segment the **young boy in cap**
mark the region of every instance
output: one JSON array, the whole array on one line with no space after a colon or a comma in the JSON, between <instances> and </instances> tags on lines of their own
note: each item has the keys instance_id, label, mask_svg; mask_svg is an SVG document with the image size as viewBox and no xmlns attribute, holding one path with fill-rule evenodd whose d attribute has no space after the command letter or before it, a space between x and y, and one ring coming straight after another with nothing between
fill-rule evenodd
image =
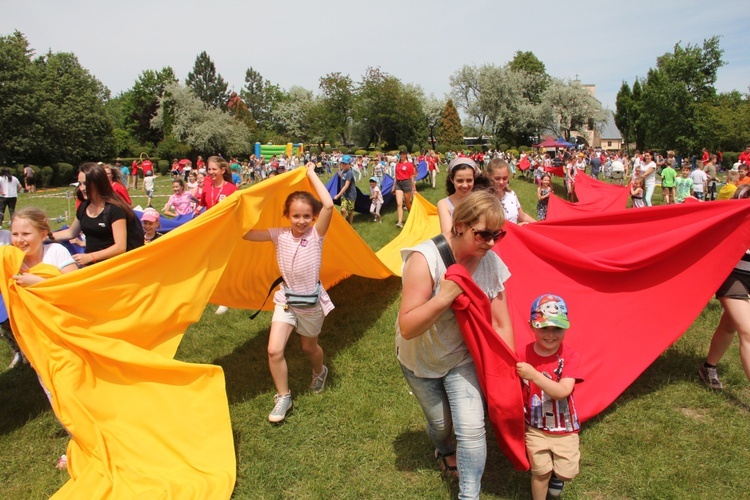
<instances>
[{"instance_id":1,"label":"young boy in cap","mask_svg":"<svg viewBox=\"0 0 750 500\"><path fill-rule=\"evenodd\" d=\"M350 155L344 155L340 161L340 185L343 186L337 195L333 197L334 200L341 199L341 215L352 225L354 216L355 204L357 194L354 176L351 170L353 160Z\"/></svg>"},{"instance_id":2,"label":"young boy in cap","mask_svg":"<svg viewBox=\"0 0 750 500\"><path fill-rule=\"evenodd\" d=\"M517 372L524 381L526 428L526 446L531 468L531 486L533 499L545 499L548 494L555 497L560 495L565 481L571 480L578 475L580 458L578 434L580 427L572 393L576 383L582 382L580 365L578 353L563 344L566 331L570 326L565 301L557 295L544 294L532 303L530 325L536 340L527 345L522 362L517 363Z\"/></svg>"},{"instance_id":3,"label":"young boy in cap","mask_svg":"<svg viewBox=\"0 0 750 500\"><path fill-rule=\"evenodd\" d=\"M155 184L155 176L153 171L149 170L145 172L143 182L143 187L147 197L147 207L152 208L152 199L154 194Z\"/></svg>"}]
</instances>

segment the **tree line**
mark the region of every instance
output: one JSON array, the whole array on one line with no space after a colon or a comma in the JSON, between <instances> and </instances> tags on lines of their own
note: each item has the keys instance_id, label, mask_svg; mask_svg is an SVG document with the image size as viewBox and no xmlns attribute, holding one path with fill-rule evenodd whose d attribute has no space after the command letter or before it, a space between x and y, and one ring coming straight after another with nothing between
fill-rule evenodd
<instances>
[{"instance_id":1,"label":"tree line","mask_svg":"<svg viewBox=\"0 0 750 500\"><path fill-rule=\"evenodd\" d=\"M19 162L46 164L132 156L145 152L165 159L201 154L250 155L255 141L279 143L296 142L337 147L387 150L435 147L442 149L462 147L464 135L489 136L495 147L528 145L549 133L569 138L573 132L598 126L605 118L601 104L577 81L565 81L548 75L544 65L532 52L518 51L506 65L463 66L450 76L450 94L444 98L429 97L420 86L406 83L376 67L368 68L358 81L338 71L321 76L315 91L297 85L284 90L251 67L246 69L244 86L233 93L206 51L199 54L185 81L180 81L171 67L144 70L129 89L113 97L108 89L84 68L73 53L52 53L36 56L22 32L0 37L0 164ZM717 95L713 87L716 69L723 63L717 39L710 39L703 48L675 46L675 52L660 57L646 79L637 79L631 91L626 82L618 95L617 123L626 139L640 147L678 147L692 151L706 144L730 150L746 139L748 129L735 126L747 113L747 97L737 92Z\"/></svg>"},{"instance_id":2,"label":"tree line","mask_svg":"<svg viewBox=\"0 0 750 500\"><path fill-rule=\"evenodd\" d=\"M712 151L742 151L750 142L750 102L747 95L735 90L724 93L717 93L715 86L717 70L725 64L718 36L703 41L701 45L689 45L676 44L673 51L657 58L656 67L650 69L645 77L637 77L631 87L627 82L623 83L617 95L615 121L626 142L634 145L636 149L675 150L678 154L689 155L697 153L704 147Z\"/></svg>"}]
</instances>

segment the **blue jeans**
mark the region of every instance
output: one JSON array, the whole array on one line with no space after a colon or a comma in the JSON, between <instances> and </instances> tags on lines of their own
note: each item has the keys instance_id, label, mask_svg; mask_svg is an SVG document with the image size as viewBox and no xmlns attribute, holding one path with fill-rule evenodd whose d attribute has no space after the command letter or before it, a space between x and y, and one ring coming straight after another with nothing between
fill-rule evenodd
<instances>
[{"instance_id":1,"label":"blue jeans","mask_svg":"<svg viewBox=\"0 0 750 500\"><path fill-rule=\"evenodd\" d=\"M454 451L452 436L453 430L456 440L457 464L459 475L459 499L478 498L487 454L484 413L484 401L473 362L451 369L443 378L421 378L402 365L401 367L407 382L422 408L426 418L428 435L439 452L446 454Z\"/></svg>"}]
</instances>

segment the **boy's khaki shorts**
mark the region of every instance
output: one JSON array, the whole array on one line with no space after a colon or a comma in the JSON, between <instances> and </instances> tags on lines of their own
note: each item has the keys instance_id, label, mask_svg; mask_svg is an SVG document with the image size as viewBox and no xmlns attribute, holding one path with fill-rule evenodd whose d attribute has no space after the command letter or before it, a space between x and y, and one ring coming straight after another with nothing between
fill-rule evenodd
<instances>
[{"instance_id":1,"label":"boy's khaki shorts","mask_svg":"<svg viewBox=\"0 0 750 500\"><path fill-rule=\"evenodd\" d=\"M549 434L535 428L527 426L526 430L525 439L532 475L543 475L553 471L559 477L565 479L572 479L578 475L580 458L579 437L578 433L568 434Z\"/></svg>"}]
</instances>

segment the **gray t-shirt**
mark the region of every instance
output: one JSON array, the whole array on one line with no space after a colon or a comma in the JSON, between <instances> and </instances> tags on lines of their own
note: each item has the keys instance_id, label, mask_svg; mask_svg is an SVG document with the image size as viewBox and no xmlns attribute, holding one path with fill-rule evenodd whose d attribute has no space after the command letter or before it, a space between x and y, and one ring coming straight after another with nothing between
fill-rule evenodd
<instances>
[{"instance_id":1,"label":"gray t-shirt","mask_svg":"<svg viewBox=\"0 0 750 500\"><path fill-rule=\"evenodd\" d=\"M354 175L351 169L347 169L340 172L341 179L340 180L342 189L348 179L350 182L349 186L346 191L342 194L343 198L350 200L356 200L357 196L355 180L354 179Z\"/></svg>"},{"instance_id":2,"label":"gray t-shirt","mask_svg":"<svg viewBox=\"0 0 750 500\"><path fill-rule=\"evenodd\" d=\"M424 334L409 340L402 338L397 320L396 325L396 350L398 360L418 377L429 378L441 378L451 369L471 362L472 358L464 341L453 310L449 308ZM489 251L481 260L472 277L476 283L485 293L489 300L493 300L504 288L504 282L511 276L507 267L495 252ZM439 280L445 273L446 269L434 241L428 240L414 247L401 250L403 262L414 252L420 253L426 258L434 285L431 298L439 292L440 286Z\"/></svg>"}]
</instances>

